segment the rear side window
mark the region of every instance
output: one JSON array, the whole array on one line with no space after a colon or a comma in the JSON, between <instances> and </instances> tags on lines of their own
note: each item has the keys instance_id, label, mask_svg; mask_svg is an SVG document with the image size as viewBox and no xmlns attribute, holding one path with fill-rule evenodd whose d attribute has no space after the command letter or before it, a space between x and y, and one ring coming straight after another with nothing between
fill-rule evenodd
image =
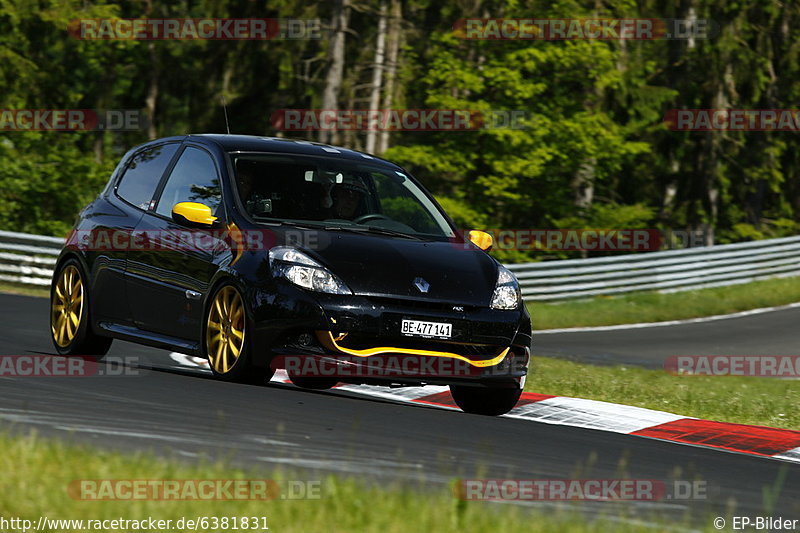
<instances>
[{"instance_id":1,"label":"rear side window","mask_svg":"<svg viewBox=\"0 0 800 533\"><path fill-rule=\"evenodd\" d=\"M134 156L128 166L117 188L117 194L123 199L141 209L147 209L162 176L165 170L178 148L179 144L173 143L158 146L141 151Z\"/></svg>"},{"instance_id":2,"label":"rear side window","mask_svg":"<svg viewBox=\"0 0 800 533\"><path fill-rule=\"evenodd\" d=\"M181 155L170 174L156 208L156 213L165 216L169 217L175 204L182 202L195 202L203 204L211 208L212 213L216 213L221 201L220 179L213 158L203 150L191 147L187 147Z\"/></svg>"}]
</instances>

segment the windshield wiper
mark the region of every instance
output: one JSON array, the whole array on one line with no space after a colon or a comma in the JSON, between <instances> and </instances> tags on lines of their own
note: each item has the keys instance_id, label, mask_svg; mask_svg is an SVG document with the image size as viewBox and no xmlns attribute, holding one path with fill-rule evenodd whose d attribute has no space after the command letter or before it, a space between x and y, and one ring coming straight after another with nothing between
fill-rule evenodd
<instances>
[{"instance_id":1,"label":"windshield wiper","mask_svg":"<svg viewBox=\"0 0 800 533\"><path fill-rule=\"evenodd\" d=\"M285 226L294 227L300 229L327 229L321 224L285 221L279 220L267 217L261 217L252 215L250 216L260 224L278 226Z\"/></svg>"},{"instance_id":2,"label":"windshield wiper","mask_svg":"<svg viewBox=\"0 0 800 533\"><path fill-rule=\"evenodd\" d=\"M261 217L250 215L260 223L270 225L295 227L301 229L321 230L330 231L349 231L357 233L372 233L406 238L416 240L425 240L419 236L398 231L374 226L362 226L356 225L344 226L325 224L308 223L287 221L283 221L265 217Z\"/></svg>"},{"instance_id":3,"label":"windshield wiper","mask_svg":"<svg viewBox=\"0 0 800 533\"><path fill-rule=\"evenodd\" d=\"M358 233L372 233L392 236L396 236L416 240L423 240L422 238L416 235L374 226L327 226L323 229L336 231L337 230L350 231Z\"/></svg>"}]
</instances>

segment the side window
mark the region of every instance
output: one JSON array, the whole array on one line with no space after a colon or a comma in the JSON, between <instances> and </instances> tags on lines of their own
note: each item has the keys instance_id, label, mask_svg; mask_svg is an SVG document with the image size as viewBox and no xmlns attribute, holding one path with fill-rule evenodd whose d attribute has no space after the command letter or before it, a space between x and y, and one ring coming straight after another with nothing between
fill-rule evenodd
<instances>
[{"instance_id":1,"label":"side window","mask_svg":"<svg viewBox=\"0 0 800 533\"><path fill-rule=\"evenodd\" d=\"M167 181L156 208L156 213L169 217L175 204L182 202L196 202L209 206L214 213L221 203L221 193L220 180L212 157L203 150L191 147L187 147L181 155Z\"/></svg>"},{"instance_id":2,"label":"side window","mask_svg":"<svg viewBox=\"0 0 800 533\"><path fill-rule=\"evenodd\" d=\"M126 201L142 209L147 209L160 180L165 170L180 145L174 143L154 147L140 152L134 156L128 165L117 188L117 194Z\"/></svg>"}]
</instances>

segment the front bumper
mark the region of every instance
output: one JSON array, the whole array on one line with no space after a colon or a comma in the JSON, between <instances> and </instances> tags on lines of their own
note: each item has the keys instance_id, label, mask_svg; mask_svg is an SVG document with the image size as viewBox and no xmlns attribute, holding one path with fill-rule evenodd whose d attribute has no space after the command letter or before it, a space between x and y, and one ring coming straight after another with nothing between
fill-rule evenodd
<instances>
[{"instance_id":1,"label":"front bumper","mask_svg":"<svg viewBox=\"0 0 800 533\"><path fill-rule=\"evenodd\" d=\"M255 317L260 346L271 346L270 350L260 351L265 364L286 369L294 375L335 378L340 381L366 383L433 384L470 383L497 386L520 384L527 373L530 341L530 319L525 309L507 311L443 302L427 302L380 296L345 296L310 293L287 284L281 284L279 292L261 293L255 296ZM446 340L403 336L399 331L403 318L452 323L452 336Z\"/></svg>"}]
</instances>

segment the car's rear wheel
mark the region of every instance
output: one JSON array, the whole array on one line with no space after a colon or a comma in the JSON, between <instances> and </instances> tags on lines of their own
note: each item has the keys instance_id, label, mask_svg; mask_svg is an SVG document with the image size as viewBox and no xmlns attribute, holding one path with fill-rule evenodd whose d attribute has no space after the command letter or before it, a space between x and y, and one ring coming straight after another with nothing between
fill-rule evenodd
<instances>
[{"instance_id":1,"label":"car's rear wheel","mask_svg":"<svg viewBox=\"0 0 800 533\"><path fill-rule=\"evenodd\" d=\"M54 274L51 290L50 325L51 339L57 352L62 355L88 355L98 359L106 355L112 343L112 338L99 336L92 331L90 319L89 291L80 265L76 259L69 259L62 264Z\"/></svg>"},{"instance_id":2,"label":"car's rear wheel","mask_svg":"<svg viewBox=\"0 0 800 533\"><path fill-rule=\"evenodd\" d=\"M505 414L515 407L522 393L521 388L517 387L502 388L498 387L483 387L460 385L450 385L451 394L455 402L463 411L468 413L495 416Z\"/></svg>"},{"instance_id":3,"label":"car's rear wheel","mask_svg":"<svg viewBox=\"0 0 800 533\"><path fill-rule=\"evenodd\" d=\"M294 385L301 388L315 390L326 390L334 387L339 382L336 380L331 378L327 378L300 376L293 375L289 373L289 378Z\"/></svg>"},{"instance_id":4,"label":"car's rear wheel","mask_svg":"<svg viewBox=\"0 0 800 533\"><path fill-rule=\"evenodd\" d=\"M248 333L249 325L247 310L240 292L232 285L226 284L218 288L211 298L207 313L204 340L205 351L211 369L216 377L227 381L262 384L271 377L273 372L267 367L258 367L252 364L253 340Z\"/></svg>"}]
</instances>

